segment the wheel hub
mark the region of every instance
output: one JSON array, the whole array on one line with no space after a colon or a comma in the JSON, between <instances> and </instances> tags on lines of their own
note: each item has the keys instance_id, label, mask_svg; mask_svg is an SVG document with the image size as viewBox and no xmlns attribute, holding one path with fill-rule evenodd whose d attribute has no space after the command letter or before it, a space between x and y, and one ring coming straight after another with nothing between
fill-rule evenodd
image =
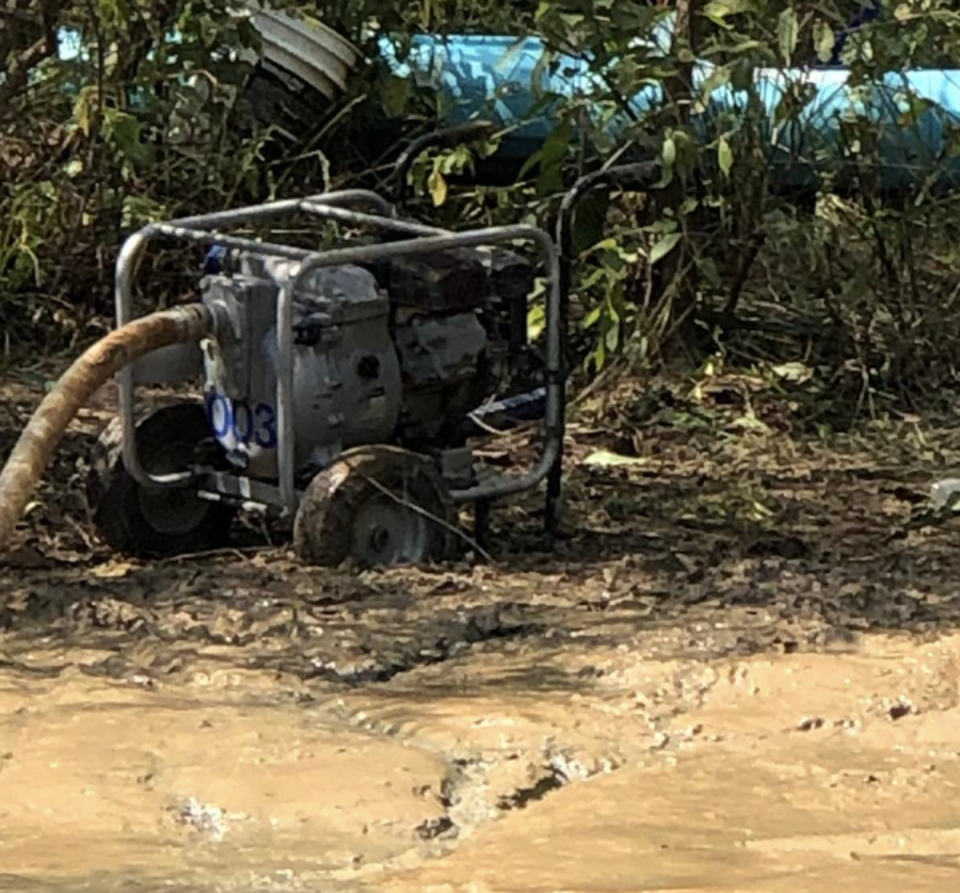
<instances>
[{"instance_id":1,"label":"wheel hub","mask_svg":"<svg viewBox=\"0 0 960 893\"><path fill-rule=\"evenodd\" d=\"M371 531L370 538L370 548L378 552L382 552L386 549L390 538L389 531L382 527L378 526Z\"/></svg>"},{"instance_id":2,"label":"wheel hub","mask_svg":"<svg viewBox=\"0 0 960 893\"><path fill-rule=\"evenodd\" d=\"M194 489L178 488L144 488L139 489L138 498L144 518L157 532L170 536L176 536L193 530L209 510L209 504L198 497ZM193 447L182 442L173 442L151 449L148 445L143 463L151 473L159 475L180 472L192 464L195 458Z\"/></svg>"},{"instance_id":3,"label":"wheel hub","mask_svg":"<svg viewBox=\"0 0 960 893\"><path fill-rule=\"evenodd\" d=\"M354 518L353 531L354 554L362 561L373 565L416 562L423 560L427 547L427 534L423 517L418 513L406 507L385 499L370 501L359 508Z\"/></svg>"}]
</instances>

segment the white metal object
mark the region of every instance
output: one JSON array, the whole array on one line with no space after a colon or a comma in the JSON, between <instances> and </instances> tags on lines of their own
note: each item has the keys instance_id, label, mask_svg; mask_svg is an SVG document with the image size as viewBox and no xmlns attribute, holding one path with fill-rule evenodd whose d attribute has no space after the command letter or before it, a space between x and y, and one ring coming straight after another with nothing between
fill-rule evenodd
<instances>
[{"instance_id":1,"label":"white metal object","mask_svg":"<svg viewBox=\"0 0 960 893\"><path fill-rule=\"evenodd\" d=\"M322 23L302 21L285 14L250 3L251 23L261 36L264 60L275 67L295 76L315 89L330 100L334 100L346 90L348 77L361 60L361 53L352 43Z\"/></svg>"}]
</instances>

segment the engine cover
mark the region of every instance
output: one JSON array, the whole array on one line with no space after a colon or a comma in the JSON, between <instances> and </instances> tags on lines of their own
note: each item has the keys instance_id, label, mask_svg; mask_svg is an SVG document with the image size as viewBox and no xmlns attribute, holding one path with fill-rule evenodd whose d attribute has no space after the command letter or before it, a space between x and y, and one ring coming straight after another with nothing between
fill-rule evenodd
<instances>
[{"instance_id":1,"label":"engine cover","mask_svg":"<svg viewBox=\"0 0 960 893\"><path fill-rule=\"evenodd\" d=\"M400 358L405 390L411 388L436 387L476 378L479 357L487 345L487 335L476 314L470 312L438 317L415 317L407 325L397 327L395 337Z\"/></svg>"},{"instance_id":2,"label":"engine cover","mask_svg":"<svg viewBox=\"0 0 960 893\"><path fill-rule=\"evenodd\" d=\"M488 273L476 251L458 249L449 251L395 258L371 266L381 286L389 292L394 310L401 319L420 314L432 315L478 309L487 300L489 292Z\"/></svg>"}]
</instances>

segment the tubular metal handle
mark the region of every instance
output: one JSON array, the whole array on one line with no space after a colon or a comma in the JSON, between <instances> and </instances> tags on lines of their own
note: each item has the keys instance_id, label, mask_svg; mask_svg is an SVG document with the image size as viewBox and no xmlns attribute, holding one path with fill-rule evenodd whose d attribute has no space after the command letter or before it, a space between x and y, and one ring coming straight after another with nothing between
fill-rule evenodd
<instances>
[{"instance_id":1,"label":"tubular metal handle","mask_svg":"<svg viewBox=\"0 0 960 893\"><path fill-rule=\"evenodd\" d=\"M594 175L598 181L629 191L644 191L650 189L659 181L661 174L660 165L654 162L642 162L617 166L598 172Z\"/></svg>"},{"instance_id":2,"label":"tubular metal handle","mask_svg":"<svg viewBox=\"0 0 960 893\"><path fill-rule=\"evenodd\" d=\"M561 414L565 416L567 361L567 345L569 338L569 306L573 283L573 234L576 210L581 199L595 188L602 186L634 192L648 192L655 188L661 177L660 165L654 161L620 165L596 171L579 178L561 201L556 227L556 244L560 257L560 294L559 317L560 336L563 347L561 358L561 370L562 386L558 389L562 403ZM551 535L556 532L557 510L562 482L563 444L561 440L553 466L548 476L545 512L545 527Z\"/></svg>"}]
</instances>

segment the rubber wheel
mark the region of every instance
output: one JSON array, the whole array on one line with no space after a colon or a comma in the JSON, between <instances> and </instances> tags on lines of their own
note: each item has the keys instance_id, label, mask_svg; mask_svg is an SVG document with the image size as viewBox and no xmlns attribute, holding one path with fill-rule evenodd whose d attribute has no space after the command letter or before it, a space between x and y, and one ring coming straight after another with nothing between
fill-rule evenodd
<instances>
[{"instance_id":1,"label":"rubber wheel","mask_svg":"<svg viewBox=\"0 0 960 893\"><path fill-rule=\"evenodd\" d=\"M363 567L432 563L449 557L453 543L453 506L444 480L431 459L397 447L376 445L355 448L346 452L311 481L304 494L294 524L294 546L299 559L308 564L335 568L350 557Z\"/></svg>"},{"instance_id":2,"label":"rubber wheel","mask_svg":"<svg viewBox=\"0 0 960 893\"><path fill-rule=\"evenodd\" d=\"M216 548L226 542L235 510L232 506L202 499L191 488L155 489L143 487L127 473L122 460L122 435L120 419L116 418L102 433L95 447L87 492L97 530L107 544L118 552L136 557L161 557ZM197 461L199 450L212 447L210 430L203 407L199 404L185 403L163 408L144 418L137 424L136 435L140 462L147 471L156 474L172 473L184 470Z\"/></svg>"}]
</instances>

